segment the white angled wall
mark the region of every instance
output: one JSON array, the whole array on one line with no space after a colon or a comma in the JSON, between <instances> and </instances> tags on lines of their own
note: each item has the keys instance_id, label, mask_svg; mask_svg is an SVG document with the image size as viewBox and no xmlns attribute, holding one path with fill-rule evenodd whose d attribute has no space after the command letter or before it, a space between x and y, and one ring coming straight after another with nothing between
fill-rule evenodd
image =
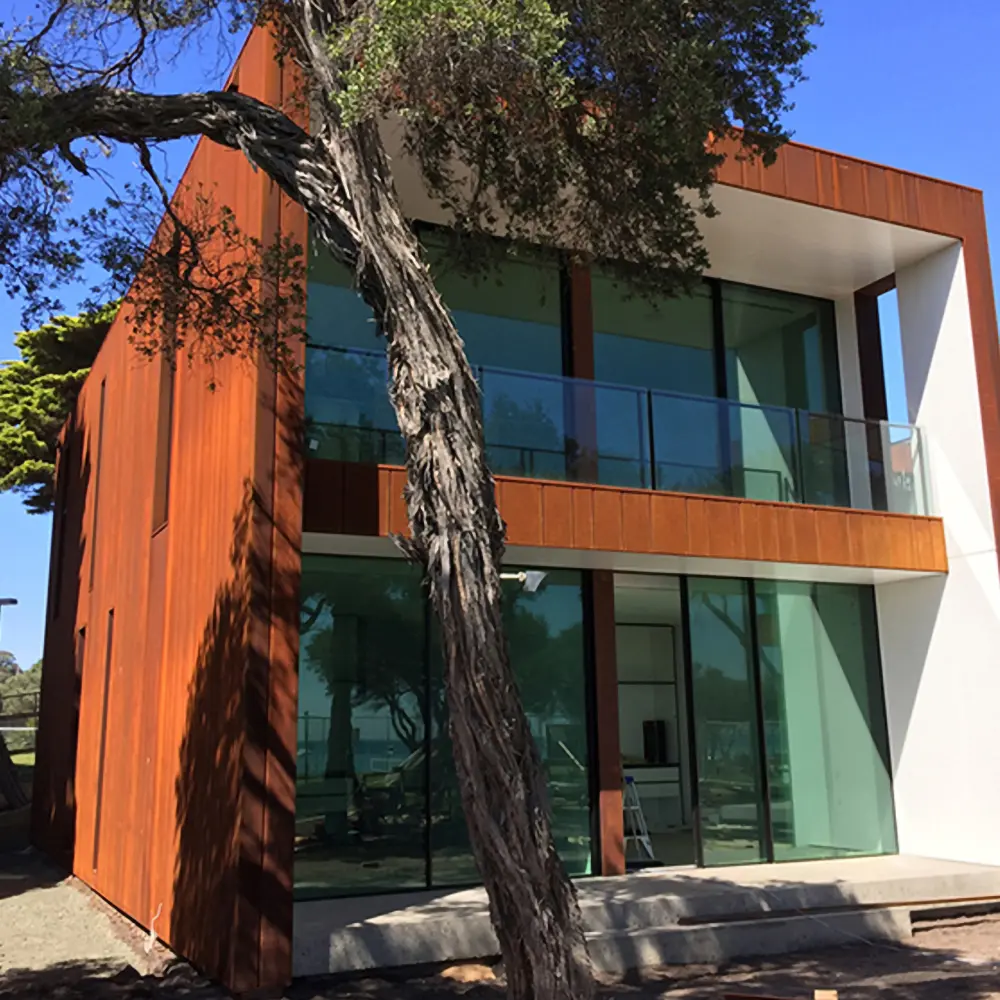
<instances>
[{"instance_id":1,"label":"white angled wall","mask_svg":"<svg viewBox=\"0 0 1000 1000\"><path fill-rule=\"evenodd\" d=\"M1000 865L1000 579L990 503L963 253L958 243L896 273L909 418L927 433L935 508L944 518L950 570L948 576L881 585L876 587L900 852Z\"/></svg>"},{"instance_id":2,"label":"white angled wall","mask_svg":"<svg viewBox=\"0 0 1000 1000\"><path fill-rule=\"evenodd\" d=\"M837 333L837 342L843 413L846 417L864 418L860 362L858 347L856 310L853 296L835 299L835 310ZM871 509L872 500L868 462L868 446L864 423L847 423L845 427L851 506L862 509Z\"/></svg>"}]
</instances>

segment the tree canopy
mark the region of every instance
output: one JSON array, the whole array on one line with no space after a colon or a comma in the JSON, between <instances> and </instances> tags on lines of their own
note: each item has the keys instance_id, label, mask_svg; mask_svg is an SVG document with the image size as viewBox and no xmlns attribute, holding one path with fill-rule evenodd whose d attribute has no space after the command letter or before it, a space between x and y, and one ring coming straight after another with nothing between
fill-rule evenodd
<instances>
[{"instance_id":1,"label":"tree canopy","mask_svg":"<svg viewBox=\"0 0 1000 1000\"><path fill-rule=\"evenodd\" d=\"M142 259L153 227L148 203L169 200L150 153L151 143L201 134L243 151L313 213L324 182L331 196L320 225L338 257L353 266L358 260L358 232L343 178L323 177L304 185L304 163L325 160L317 146L325 125L306 133L290 118L237 91L169 95L169 73L156 74L163 60L211 29L238 32L268 17L302 71L313 120L343 127L397 118L405 123L402 140L431 194L447 207L458 233L488 232L533 242L548 238L627 270L631 279L674 291L695 279L708 264L697 228L698 213L712 213L711 183L729 139L744 153L769 159L788 137L781 123L818 17L812 0L367 0L349 4L334 0L131 0L126 6L89 0L41 0L37 22L12 25L0 40L0 273L9 291L25 295L36 309L52 306L52 293L94 260L109 269L113 291L123 292ZM100 175L103 152L114 141L134 145L150 186L114 192L105 209L71 218L72 193L80 175ZM174 217L181 239L172 252L202 266L197 228ZM136 240L137 204L144 205L140 239ZM115 224L115 213L126 213L130 225ZM157 253L169 255L172 241L164 240Z\"/></svg>"},{"instance_id":2,"label":"tree canopy","mask_svg":"<svg viewBox=\"0 0 1000 1000\"><path fill-rule=\"evenodd\" d=\"M19 360L0 362L0 491L16 491L22 495L25 507L32 513L50 512L53 502L53 481L58 433L75 404L77 396L117 310L117 303L76 316L57 316L36 328L15 334L15 345L21 356Z\"/></svg>"}]
</instances>

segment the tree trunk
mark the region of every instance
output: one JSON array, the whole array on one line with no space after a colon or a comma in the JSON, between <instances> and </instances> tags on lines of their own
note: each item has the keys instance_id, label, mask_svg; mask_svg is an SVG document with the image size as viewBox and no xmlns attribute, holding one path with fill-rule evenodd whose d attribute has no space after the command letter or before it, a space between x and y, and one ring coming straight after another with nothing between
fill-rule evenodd
<instances>
[{"instance_id":1,"label":"tree trunk","mask_svg":"<svg viewBox=\"0 0 1000 1000\"><path fill-rule=\"evenodd\" d=\"M23 789L16 769L2 733L0 733L0 794L12 810L28 805L29 800Z\"/></svg>"},{"instance_id":2,"label":"tree trunk","mask_svg":"<svg viewBox=\"0 0 1000 1000\"><path fill-rule=\"evenodd\" d=\"M575 888L566 875L552 837L544 773L512 673L502 621L500 571L505 535L484 448L480 394L454 325L421 258L418 243L399 206L377 127L363 125L324 136L354 210L361 242L357 272L359 287L386 336L391 397L407 449L407 501L412 537L402 546L425 567L431 598L442 627L450 729L461 796L474 854L490 899L493 924L501 946L511 1000L587 1000L594 988Z\"/></svg>"}]
</instances>

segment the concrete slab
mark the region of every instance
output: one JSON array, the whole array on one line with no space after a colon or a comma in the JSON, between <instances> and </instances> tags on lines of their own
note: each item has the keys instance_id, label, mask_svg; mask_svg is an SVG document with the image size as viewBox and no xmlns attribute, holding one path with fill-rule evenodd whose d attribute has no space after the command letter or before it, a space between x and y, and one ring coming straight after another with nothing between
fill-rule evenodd
<instances>
[{"instance_id":1,"label":"concrete slab","mask_svg":"<svg viewBox=\"0 0 1000 1000\"><path fill-rule=\"evenodd\" d=\"M770 953L782 939L789 943L780 952L852 939L900 939L909 935L909 909L946 902L1000 898L1000 868L907 856L882 857L730 867L722 869L650 869L627 876L578 880L577 887L595 964L610 971L678 961L717 961L716 953L728 958ZM293 965L296 976L487 958L499 951L489 918L485 891L480 888L455 892L439 891L296 903Z\"/></svg>"}]
</instances>

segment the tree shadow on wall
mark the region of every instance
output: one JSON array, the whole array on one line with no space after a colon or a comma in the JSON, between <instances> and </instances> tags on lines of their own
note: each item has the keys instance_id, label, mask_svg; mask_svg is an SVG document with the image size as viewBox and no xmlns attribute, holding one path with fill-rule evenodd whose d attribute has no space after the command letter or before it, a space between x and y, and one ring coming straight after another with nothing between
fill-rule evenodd
<instances>
[{"instance_id":1,"label":"tree shadow on wall","mask_svg":"<svg viewBox=\"0 0 1000 1000\"><path fill-rule=\"evenodd\" d=\"M239 991L283 982L291 971L292 877L294 838L295 732L300 561L298 540L283 533L283 522L302 516L300 509L288 510L302 480L301 435L292 415L301 413L301 398L287 391L281 404L288 408L275 422L275 451L286 458L276 469L272 498L262 498L248 479L231 531L230 578L217 592L211 614L204 626L189 691L176 787L177 848L170 930L170 945L205 972ZM274 505L283 510L282 517L271 517Z\"/></svg>"},{"instance_id":2,"label":"tree shadow on wall","mask_svg":"<svg viewBox=\"0 0 1000 1000\"><path fill-rule=\"evenodd\" d=\"M228 980L231 964L239 863L239 810L245 716L242 691L246 672L250 601L250 580L247 559L252 519L252 494L248 491L233 521L231 555L233 576L217 593L211 615L203 630L190 690L176 784L176 818L178 837L170 931L170 945L213 977Z\"/></svg>"}]
</instances>

